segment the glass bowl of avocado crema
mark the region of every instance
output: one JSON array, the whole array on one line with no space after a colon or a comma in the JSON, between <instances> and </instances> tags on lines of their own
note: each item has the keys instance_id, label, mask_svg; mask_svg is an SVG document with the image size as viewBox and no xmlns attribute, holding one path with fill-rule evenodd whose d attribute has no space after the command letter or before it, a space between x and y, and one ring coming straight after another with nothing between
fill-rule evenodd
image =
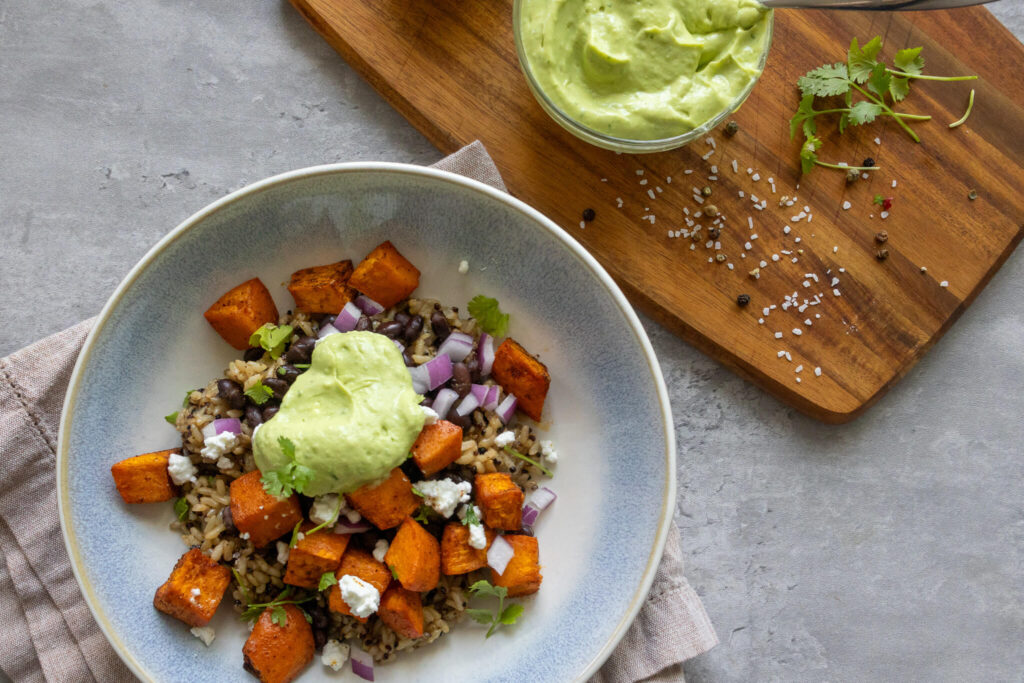
<instances>
[{"instance_id":1,"label":"glass bowl of avocado crema","mask_svg":"<svg viewBox=\"0 0 1024 683\"><path fill-rule=\"evenodd\" d=\"M754 0L514 0L513 20L516 49L528 85L543 109L560 125L578 137L597 146L619 152L638 153L663 151L678 148L705 135L741 106L762 74L772 38L773 14Z\"/></svg>"}]
</instances>

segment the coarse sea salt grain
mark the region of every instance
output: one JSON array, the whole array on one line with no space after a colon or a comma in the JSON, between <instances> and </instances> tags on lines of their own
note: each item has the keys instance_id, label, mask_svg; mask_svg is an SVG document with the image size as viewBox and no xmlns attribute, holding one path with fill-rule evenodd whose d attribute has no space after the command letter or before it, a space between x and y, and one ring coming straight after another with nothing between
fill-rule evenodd
<instances>
[{"instance_id":1,"label":"coarse sea salt grain","mask_svg":"<svg viewBox=\"0 0 1024 683\"><path fill-rule=\"evenodd\" d=\"M880 217L883 219L887 219L889 215L889 212L887 211L883 211L880 213Z\"/></svg>"},{"instance_id":2,"label":"coarse sea salt grain","mask_svg":"<svg viewBox=\"0 0 1024 683\"><path fill-rule=\"evenodd\" d=\"M783 337L783 333L781 332L775 332L774 334L775 338L779 339Z\"/></svg>"},{"instance_id":3,"label":"coarse sea salt grain","mask_svg":"<svg viewBox=\"0 0 1024 683\"><path fill-rule=\"evenodd\" d=\"M579 224L579 225L581 229L585 229L585 221L583 221L581 220Z\"/></svg>"},{"instance_id":4,"label":"coarse sea salt grain","mask_svg":"<svg viewBox=\"0 0 1024 683\"><path fill-rule=\"evenodd\" d=\"M791 227L787 225L783 227L783 233L788 235L791 231Z\"/></svg>"},{"instance_id":5,"label":"coarse sea salt grain","mask_svg":"<svg viewBox=\"0 0 1024 683\"><path fill-rule=\"evenodd\" d=\"M731 163L732 169L734 173L738 173L738 164L737 160L734 159Z\"/></svg>"},{"instance_id":6,"label":"coarse sea salt grain","mask_svg":"<svg viewBox=\"0 0 1024 683\"><path fill-rule=\"evenodd\" d=\"M941 283L940 281L940 287L944 287L944 288L949 286L949 282L945 280L944 279Z\"/></svg>"},{"instance_id":7,"label":"coarse sea salt grain","mask_svg":"<svg viewBox=\"0 0 1024 683\"><path fill-rule=\"evenodd\" d=\"M641 179L639 182L639 184L643 186L648 184L648 180L646 179Z\"/></svg>"},{"instance_id":8,"label":"coarse sea salt grain","mask_svg":"<svg viewBox=\"0 0 1024 683\"><path fill-rule=\"evenodd\" d=\"M842 205L843 210L849 210L852 206L851 202L847 201L844 201Z\"/></svg>"},{"instance_id":9,"label":"coarse sea salt grain","mask_svg":"<svg viewBox=\"0 0 1024 683\"><path fill-rule=\"evenodd\" d=\"M794 369L795 374L796 373L800 373L803 369L803 365L801 364Z\"/></svg>"},{"instance_id":10,"label":"coarse sea salt grain","mask_svg":"<svg viewBox=\"0 0 1024 683\"><path fill-rule=\"evenodd\" d=\"M815 367L814 372L815 375L819 377L822 375L822 371L821 367Z\"/></svg>"},{"instance_id":11,"label":"coarse sea salt grain","mask_svg":"<svg viewBox=\"0 0 1024 683\"><path fill-rule=\"evenodd\" d=\"M880 145L881 143L881 141L879 137L875 137L874 140L874 141L876 145Z\"/></svg>"},{"instance_id":12,"label":"coarse sea salt grain","mask_svg":"<svg viewBox=\"0 0 1024 683\"><path fill-rule=\"evenodd\" d=\"M801 329L799 328L793 328L792 332L794 335L799 336L803 333Z\"/></svg>"},{"instance_id":13,"label":"coarse sea salt grain","mask_svg":"<svg viewBox=\"0 0 1024 683\"><path fill-rule=\"evenodd\" d=\"M787 351L781 350L777 352L777 358L781 358L785 357Z\"/></svg>"},{"instance_id":14,"label":"coarse sea salt grain","mask_svg":"<svg viewBox=\"0 0 1024 683\"><path fill-rule=\"evenodd\" d=\"M752 175L751 179L756 182L760 180L760 174L758 173L756 173Z\"/></svg>"},{"instance_id":15,"label":"coarse sea salt grain","mask_svg":"<svg viewBox=\"0 0 1024 683\"><path fill-rule=\"evenodd\" d=\"M778 262L780 259L779 255L777 254L772 254L771 259L774 262Z\"/></svg>"},{"instance_id":16,"label":"coarse sea salt grain","mask_svg":"<svg viewBox=\"0 0 1024 683\"><path fill-rule=\"evenodd\" d=\"M891 183L891 187L894 188L898 187L897 186L897 180L893 179Z\"/></svg>"}]
</instances>

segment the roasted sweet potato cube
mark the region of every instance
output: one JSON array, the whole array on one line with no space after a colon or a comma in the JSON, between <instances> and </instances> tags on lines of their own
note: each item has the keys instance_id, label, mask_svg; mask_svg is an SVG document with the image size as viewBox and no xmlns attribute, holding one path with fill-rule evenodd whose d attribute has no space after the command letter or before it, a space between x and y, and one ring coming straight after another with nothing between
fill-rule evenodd
<instances>
[{"instance_id":1,"label":"roasted sweet potato cube","mask_svg":"<svg viewBox=\"0 0 1024 683\"><path fill-rule=\"evenodd\" d=\"M126 503L147 503L168 501L176 495L176 489L167 471L169 455L176 449L167 450L138 455L116 463L110 468L117 490Z\"/></svg>"},{"instance_id":2,"label":"roasted sweet potato cube","mask_svg":"<svg viewBox=\"0 0 1024 683\"><path fill-rule=\"evenodd\" d=\"M315 644L311 625L306 620L301 610L294 604L283 605L285 616L284 624L273 623L273 610L265 609L256 622L243 648L244 668L255 676L263 683L287 683L297 677L314 658Z\"/></svg>"},{"instance_id":3,"label":"roasted sweet potato cube","mask_svg":"<svg viewBox=\"0 0 1024 683\"><path fill-rule=\"evenodd\" d=\"M307 268L294 272L291 276L288 288L294 299L296 308L307 313L337 314L354 296L354 290L347 285L354 268L350 259L335 263Z\"/></svg>"},{"instance_id":4,"label":"roasted sweet potato cube","mask_svg":"<svg viewBox=\"0 0 1024 683\"><path fill-rule=\"evenodd\" d=\"M510 597L522 596L532 594L538 591L542 581L539 562L539 548L537 538L523 535L505 535L504 539L513 547L514 555L501 575L491 569L491 583L495 586L502 586L506 588Z\"/></svg>"},{"instance_id":5,"label":"roasted sweet potato cube","mask_svg":"<svg viewBox=\"0 0 1024 683\"><path fill-rule=\"evenodd\" d=\"M250 336L265 323L276 323L278 319L278 310L268 290L258 278L254 278L235 287L223 295L203 314L210 324L230 345L239 350L248 349Z\"/></svg>"},{"instance_id":6,"label":"roasted sweet potato cube","mask_svg":"<svg viewBox=\"0 0 1024 683\"><path fill-rule=\"evenodd\" d=\"M158 588L154 597L154 605L158 610L170 615L193 627L205 626L213 616L231 580L230 568L219 564L208 557L195 547L186 552L177 562L168 580Z\"/></svg>"},{"instance_id":7,"label":"roasted sweet potato cube","mask_svg":"<svg viewBox=\"0 0 1024 683\"><path fill-rule=\"evenodd\" d=\"M329 530L320 530L310 535L308 531L316 526L308 522L299 527L305 534L290 551L283 580L287 584L314 590L318 589L320 580L323 574L337 570L350 538L350 535L336 534Z\"/></svg>"},{"instance_id":8,"label":"roasted sweet potato cube","mask_svg":"<svg viewBox=\"0 0 1024 683\"><path fill-rule=\"evenodd\" d=\"M421 501L412 491L412 484L400 468L394 468L383 482L375 486L365 486L347 495L348 502L365 518L380 529L388 529L396 527L419 507Z\"/></svg>"},{"instance_id":9,"label":"roasted sweet potato cube","mask_svg":"<svg viewBox=\"0 0 1024 683\"><path fill-rule=\"evenodd\" d=\"M550 385L550 376L545 365L527 353L525 349L511 338L507 338L496 350L492 370L492 376L503 388L507 392L516 396L518 400L517 408L534 420L540 421L546 396Z\"/></svg>"},{"instance_id":10,"label":"roasted sweet potato cube","mask_svg":"<svg viewBox=\"0 0 1024 683\"><path fill-rule=\"evenodd\" d=\"M407 517L400 526L385 556L384 561L404 588L413 591L429 591L437 586L440 575L440 546L436 539L411 517Z\"/></svg>"},{"instance_id":11,"label":"roasted sweet potato cube","mask_svg":"<svg viewBox=\"0 0 1024 683\"><path fill-rule=\"evenodd\" d=\"M508 474L502 473L488 473L475 476L476 503L482 511L484 524L492 528L513 531L521 528L524 493L512 480Z\"/></svg>"},{"instance_id":12,"label":"roasted sweet potato cube","mask_svg":"<svg viewBox=\"0 0 1024 683\"><path fill-rule=\"evenodd\" d=\"M339 582L344 575L351 575L359 578L374 586L382 594L393 578L390 571L383 563L376 560L370 553L358 548L349 547L344 554L340 565L335 574ZM342 598L340 589L337 584L329 588L328 599L328 605L329 609L340 614L354 616L348 606ZM363 622L367 621L367 618L353 617Z\"/></svg>"},{"instance_id":13,"label":"roasted sweet potato cube","mask_svg":"<svg viewBox=\"0 0 1024 683\"><path fill-rule=\"evenodd\" d=\"M458 575L468 573L484 567L487 563L487 552L495 536L495 532L485 526L486 546L482 549L473 548L469 543L470 537L470 531L469 527L457 522L449 522L444 529L441 544L441 572L446 575Z\"/></svg>"},{"instance_id":14,"label":"roasted sweet potato cube","mask_svg":"<svg viewBox=\"0 0 1024 683\"><path fill-rule=\"evenodd\" d=\"M258 469L235 479L230 485L230 508L234 524L242 535L249 538L256 548L262 547L292 530L302 518L298 497L294 494L285 499L279 499L266 492L261 481L262 475Z\"/></svg>"},{"instance_id":15,"label":"roasted sweet potato cube","mask_svg":"<svg viewBox=\"0 0 1024 683\"><path fill-rule=\"evenodd\" d=\"M378 615L384 623L401 636L412 639L421 637L424 633L424 619L421 596L418 592L406 590L395 581L382 595Z\"/></svg>"},{"instance_id":16,"label":"roasted sweet potato cube","mask_svg":"<svg viewBox=\"0 0 1024 683\"><path fill-rule=\"evenodd\" d=\"M348 284L386 308L393 306L407 297L415 290L419 283L420 271L401 255L390 241L386 241L369 253L355 269Z\"/></svg>"},{"instance_id":17,"label":"roasted sweet potato cube","mask_svg":"<svg viewBox=\"0 0 1024 683\"><path fill-rule=\"evenodd\" d=\"M414 460L425 476L430 476L442 470L460 457L463 434L462 428L446 420L440 420L424 427L411 448L411 452Z\"/></svg>"}]
</instances>

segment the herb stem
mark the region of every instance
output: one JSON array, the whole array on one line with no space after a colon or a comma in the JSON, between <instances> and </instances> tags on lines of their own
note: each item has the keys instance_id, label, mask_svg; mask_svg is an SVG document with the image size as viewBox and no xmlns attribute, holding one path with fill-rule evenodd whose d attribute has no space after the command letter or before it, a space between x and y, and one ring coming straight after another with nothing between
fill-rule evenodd
<instances>
[{"instance_id":1,"label":"herb stem","mask_svg":"<svg viewBox=\"0 0 1024 683\"><path fill-rule=\"evenodd\" d=\"M825 162L819 160L815 160L814 163L821 166L837 169L844 170L873 171L880 170L881 166L873 166L869 167L865 166L854 166L834 164Z\"/></svg>"},{"instance_id":2,"label":"herb stem","mask_svg":"<svg viewBox=\"0 0 1024 683\"><path fill-rule=\"evenodd\" d=\"M970 92L968 104L966 111L962 117L949 125L951 129L962 125L967 119L972 111L975 97L975 91L973 88Z\"/></svg>"},{"instance_id":3,"label":"herb stem","mask_svg":"<svg viewBox=\"0 0 1024 683\"><path fill-rule=\"evenodd\" d=\"M505 446L504 449L507 453L524 461L532 465L540 470L549 477L553 477L553 473L538 462L512 449L511 447Z\"/></svg>"},{"instance_id":4,"label":"herb stem","mask_svg":"<svg viewBox=\"0 0 1024 683\"><path fill-rule=\"evenodd\" d=\"M920 74L912 74L898 70L887 68L886 71L890 74L899 77L913 79L937 81L957 81L978 80L978 75L945 77Z\"/></svg>"},{"instance_id":5,"label":"herb stem","mask_svg":"<svg viewBox=\"0 0 1024 683\"><path fill-rule=\"evenodd\" d=\"M931 120L933 116L927 115L918 115L910 114L899 112L893 112L893 116L900 118L911 120L922 121Z\"/></svg>"},{"instance_id":6,"label":"herb stem","mask_svg":"<svg viewBox=\"0 0 1024 683\"><path fill-rule=\"evenodd\" d=\"M920 138L889 106L885 104L884 100L876 97L854 82L850 80L850 84L857 90L876 104L880 106L887 113L892 116L897 123L906 131L915 142L920 142Z\"/></svg>"}]
</instances>

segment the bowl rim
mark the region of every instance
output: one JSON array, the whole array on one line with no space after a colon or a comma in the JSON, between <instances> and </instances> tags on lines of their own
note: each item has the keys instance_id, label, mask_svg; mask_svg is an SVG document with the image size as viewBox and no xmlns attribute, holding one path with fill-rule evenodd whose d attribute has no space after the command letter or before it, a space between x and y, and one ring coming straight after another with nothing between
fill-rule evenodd
<instances>
[{"instance_id":1,"label":"bowl rim","mask_svg":"<svg viewBox=\"0 0 1024 683\"><path fill-rule=\"evenodd\" d=\"M657 530L645 570L627 608L620 618L610 637L575 680L586 681L598 670L621 640L644 603L661 560L674 511L676 487L676 455L675 432L667 390L660 367L649 339L632 307L605 269L579 243L550 219L524 202L489 185L449 171L397 162L345 162L306 167L282 173L251 183L216 200L192 214L164 236L132 267L103 307L87 337L76 361L64 399L59 429L56 462L57 503L62 536L74 575L92 615L115 652L135 675L146 682L156 680L130 652L100 608L99 600L80 569L81 558L78 543L67 517L70 507L68 484L69 448L68 439L84 367L91 357L96 340L130 287L164 250L209 216L250 197L294 181L328 175L373 172L407 174L457 185L502 203L530 219L557 239L596 276L626 319L642 350L654 381L660 407L666 447L665 452L666 479Z\"/></svg>"},{"instance_id":2,"label":"bowl rim","mask_svg":"<svg viewBox=\"0 0 1024 683\"><path fill-rule=\"evenodd\" d=\"M533 73L523 40L520 20L523 4L534 0L513 0L513 37L519 65L529 88L540 106L558 124L576 137L601 148L623 153L653 153L678 149L708 134L743 105L763 76L774 35L774 10L768 9L766 45L758 61L758 73L733 101L717 114L693 129L671 137L647 139L622 138L606 134L582 123L565 112L544 90Z\"/></svg>"}]
</instances>

